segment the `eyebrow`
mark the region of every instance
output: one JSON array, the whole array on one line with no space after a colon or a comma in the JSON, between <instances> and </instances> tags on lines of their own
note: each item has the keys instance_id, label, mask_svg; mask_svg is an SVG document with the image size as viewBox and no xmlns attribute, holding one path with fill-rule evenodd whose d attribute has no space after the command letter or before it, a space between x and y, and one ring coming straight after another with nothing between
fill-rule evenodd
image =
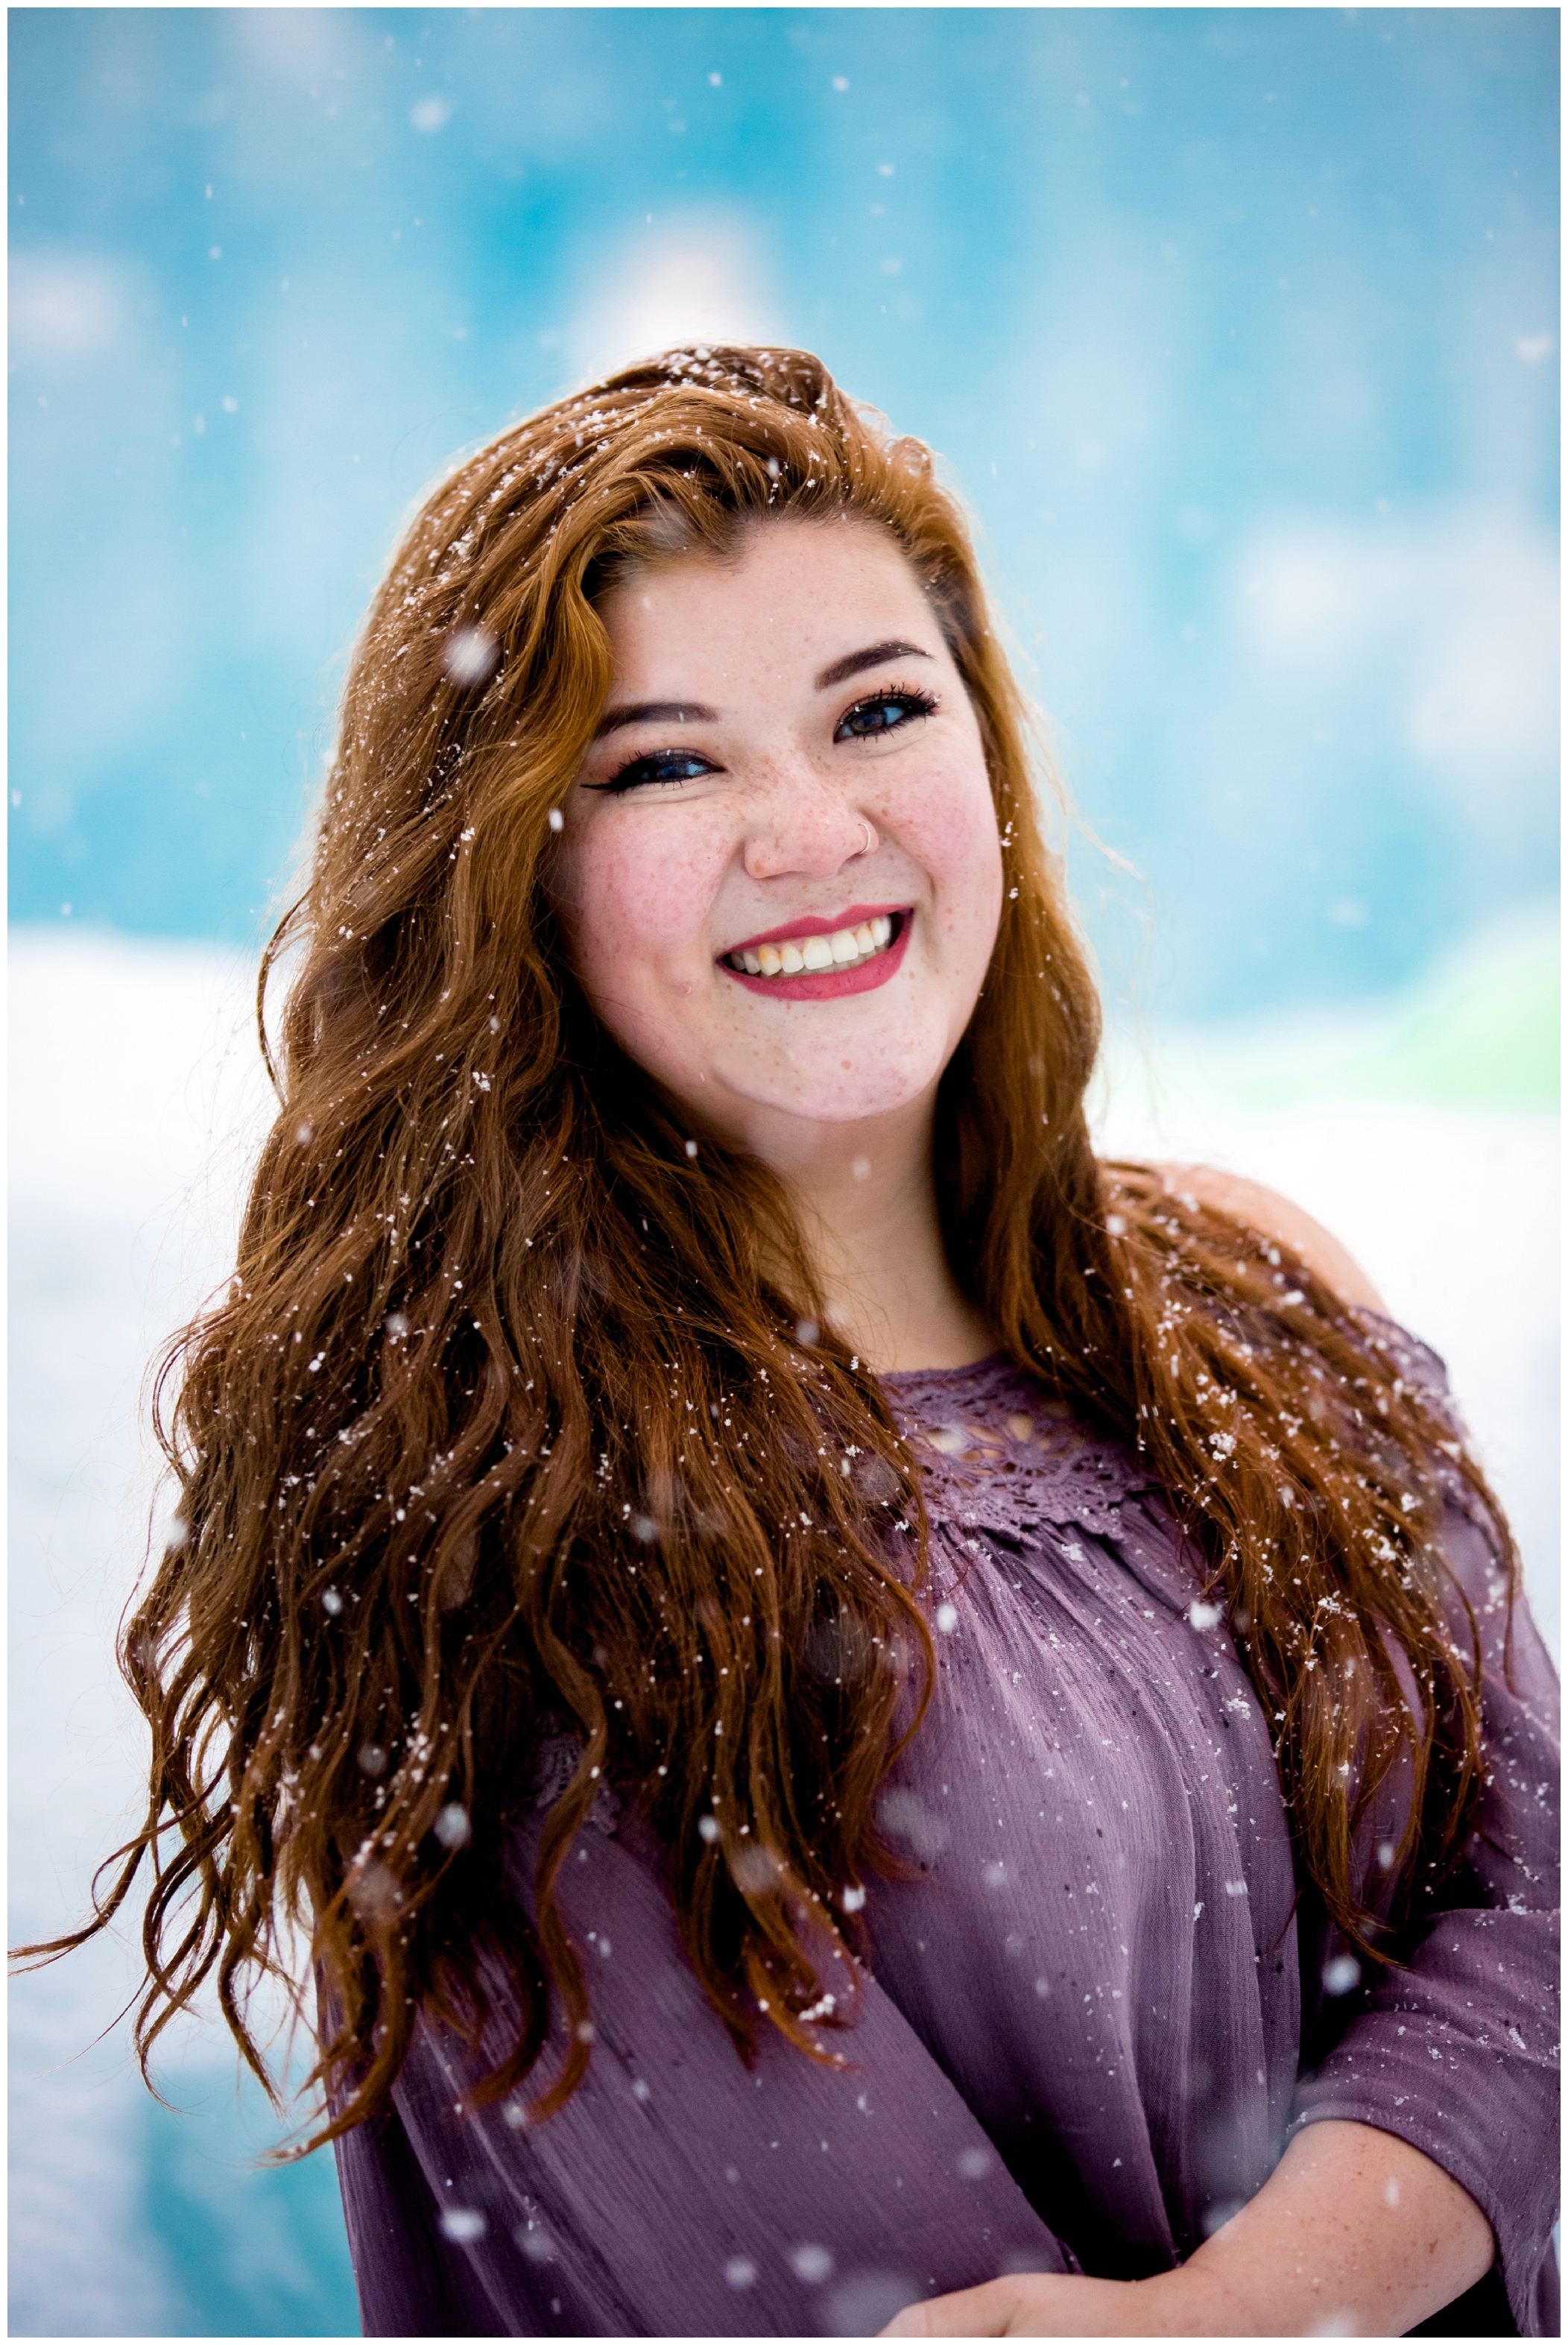
<instances>
[{"instance_id":1,"label":"eyebrow","mask_svg":"<svg viewBox=\"0 0 1568 2345\"><path fill-rule=\"evenodd\" d=\"M598 740L618 730L643 723L716 723L716 711L702 704L677 702L646 702L607 710L596 727L594 738ZM824 691L869 669L897 658L914 656L929 659L931 655L914 645L899 640L889 640L846 655L824 669L814 679L814 689Z\"/></svg>"},{"instance_id":2,"label":"eyebrow","mask_svg":"<svg viewBox=\"0 0 1568 2345\"><path fill-rule=\"evenodd\" d=\"M608 710L596 726L594 739L602 738L614 731L642 723L716 722L716 711L703 705L678 702L647 702Z\"/></svg>"},{"instance_id":3,"label":"eyebrow","mask_svg":"<svg viewBox=\"0 0 1568 2345\"><path fill-rule=\"evenodd\" d=\"M913 656L929 659L932 655L916 645L901 640L889 640L851 654L825 667L814 679L814 688L819 691L825 690L860 673L896 658Z\"/></svg>"}]
</instances>

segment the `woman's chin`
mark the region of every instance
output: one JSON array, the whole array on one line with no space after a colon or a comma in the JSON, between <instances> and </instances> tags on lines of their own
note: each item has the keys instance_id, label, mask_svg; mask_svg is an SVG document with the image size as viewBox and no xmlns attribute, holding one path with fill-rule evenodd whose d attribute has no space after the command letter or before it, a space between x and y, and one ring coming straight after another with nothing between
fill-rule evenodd
<instances>
[{"instance_id":1,"label":"woman's chin","mask_svg":"<svg viewBox=\"0 0 1568 2345\"><path fill-rule=\"evenodd\" d=\"M897 1065L875 1058L864 1067L839 1061L831 1069L804 1069L783 1080L774 1071L761 1080L756 1070L724 1069L722 1081L735 1101L741 1121L776 1119L837 1128L896 1116L931 1094L942 1072L943 1056L927 1051Z\"/></svg>"}]
</instances>

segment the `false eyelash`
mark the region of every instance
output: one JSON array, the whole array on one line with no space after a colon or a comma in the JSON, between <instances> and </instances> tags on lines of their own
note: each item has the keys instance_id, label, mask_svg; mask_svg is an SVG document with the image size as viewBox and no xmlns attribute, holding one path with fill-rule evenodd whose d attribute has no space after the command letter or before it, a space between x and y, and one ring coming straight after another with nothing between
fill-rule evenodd
<instances>
[{"instance_id":1,"label":"false eyelash","mask_svg":"<svg viewBox=\"0 0 1568 2345\"><path fill-rule=\"evenodd\" d=\"M870 708L894 701L908 704L911 717L919 718L935 714L940 704L936 696L917 685L895 685L862 697L850 705L836 720L840 726L863 708ZM663 758L674 759L687 755L696 761L702 753L671 750L636 754L603 782L582 786L597 792L622 794L632 787L645 785L636 778L639 768L655 765ZM656 777L647 777L646 786L656 787ZM875 734L849 737L875 738Z\"/></svg>"},{"instance_id":2,"label":"false eyelash","mask_svg":"<svg viewBox=\"0 0 1568 2345\"><path fill-rule=\"evenodd\" d=\"M936 696L922 687L895 684L861 697L844 711L837 723L842 725L862 709L884 705L891 701L899 701L910 704L912 717L925 717L936 713L940 704ZM851 737L875 738L875 734ZM896 730L902 727L893 727L886 730Z\"/></svg>"},{"instance_id":3,"label":"false eyelash","mask_svg":"<svg viewBox=\"0 0 1568 2345\"><path fill-rule=\"evenodd\" d=\"M639 785L636 778L638 767L656 765L663 759L672 760L689 756L695 762L702 753L668 749L663 751L641 753L632 757L603 782L596 784L585 783L581 787L595 791L620 794ZM709 760L702 759L713 770L718 770ZM649 777L648 787L655 786L655 777ZM681 777L673 780L699 778L695 777Z\"/></svg>"}]
</instances>

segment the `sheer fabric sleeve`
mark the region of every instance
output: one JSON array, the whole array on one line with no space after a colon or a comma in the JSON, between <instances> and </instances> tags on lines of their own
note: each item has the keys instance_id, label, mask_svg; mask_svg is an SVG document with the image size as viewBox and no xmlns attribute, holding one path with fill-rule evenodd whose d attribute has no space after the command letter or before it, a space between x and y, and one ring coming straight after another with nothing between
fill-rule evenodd
<instances>
[{"instance_id":1,"label":"sheer fabric sleeve","mask_svg":"<svg viewBox=\"0 0 1568 2345\"><path fill-rule=\"evenodd\" d=\"M1522 1595L1509 1616L1505 1580L1492 1543L1455 1490L1447 1516L1446 1549L1455 1585L1468 1599L1480 1634L1486 1778L1461 1870L1440 1887L1418 1924L1407 1960L1347 1996L1332 1992L1346 1974L1344 1951L1322 1932L1304 1931L1304 2052L1312 2065L1299 2086L1295 2125L1342 2117L1397 2134L1442 2166L1472 2198L1491 2222L1511 2313L1519 2334L1555 2334L1556 2268L1550 2236L1558 2204L1558 1691L1556 1675ZM1462 1651L1470 1650L1470 1628L1455 1592L1452 1626ZM1418 1367L1428 1381L1435 1365L1428 1353Z\"/></svg>"},{"instance_id":2,"label":"sheer fabric sleeve","mask_svg":"<svg viewBox=\"0 0 1568 2345\"><path fill-rule=\"evenodd\" d=\"M858 1973L858 2017L824 2036L849 2063L837 2069L816 2065L762 2025L755 2065L745 2066L686 1963L652 1850L590 1825L566 1871L561 1904L584 1962L595 2029L588 2077L563 2110L536 2127L519 2127L514 2105L459 2111L483 2062L438 2025L422 2022L388 2115L338 2144L349 2237L366 2335L873 2335L900 2305L1020 2269L1062 2271L1077 2268L1006 2171L968 2108L887 1996ZM526 1899L532 1834L518 1837L515 1887ZM559 2033L538 2074L551 2073L561 2052Z\"/></svg>"}]
</instances>

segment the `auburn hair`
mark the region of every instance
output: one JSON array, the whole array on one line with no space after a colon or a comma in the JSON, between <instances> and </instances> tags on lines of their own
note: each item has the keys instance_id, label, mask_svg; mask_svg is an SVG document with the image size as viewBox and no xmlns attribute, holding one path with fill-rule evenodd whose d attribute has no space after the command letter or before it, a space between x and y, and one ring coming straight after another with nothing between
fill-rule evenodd
<instances>
[{"instance_id":1,"label":"auburn hair","mask_svg":"<svg viewBox=\"0 0 1568 2345\"><path fill-rule=\"evenodd\" d=\"M179 1495L179 1528L124 1623L121 1665L152 1731L147 1819L100 1874L93 1921L47 1955L104 1926L149 1863L139 2054L211 1977L245 2056L268 2079L246 2007L259 1975L292 1974L303 1933L329 2015L317 2073L334 2096L317 2141L363 2119L392 2086L422 2003L473 2033L487 2015L480 1954L509 1974L521 2021L487 2094L512 2093L536 2066L557 1996L568 2050L531 2104L543 2116L572 2092L588 2060L587 1990L555 1893L562 1863L605 1781L635 1796L668 1852L670 1892L690 1962L744 2050L759 2010L808 2055L822 1946L861 1942L855 1883L896 1866L875 1823L877 1788L931 1693L920 1478L875 1377L833 1335L779 1180L682 1115L596 1023L572 977L548 891L554 829L612 681L602 601L630 563L726 553L776 516L857 519L889 533L928 598L980 720L1008 880L984 992L938 1092L937 1184L952 1268L1010 1358L1103 1432L1142 1451L1171 1497L1271 1722L1301 1871L1351 1944L1384 1961L1398 1943L1357 1830L1396 1762L1413 1784L1401 1877L1414 1884L1455 1860L1480 1770L1476 1650L1441 1563L1437 1445L1456 1445L1368 1318L1350 1314L1305 1262L1140 1165L1097 1161L1083 1106L1099 1035L1096 993L1038 806L1044 767L987 610L965 521L924 447L851 402L809 354L719 347L675 351L619 374L503 431L435 490L408 529L353 657L307 881L263 959L290 970L272 1064L280 1106L250 1187L232 1284L167 1349L154 1412ZM541 1744L566 1735L574 1761L540 1835L532 1917L501 1887L501 1842L533 1792ZM1454 1468L1512 1551L1478 1469L1460 1456ZM813 1668L824 1624L855 1668Z\"/></svg>"}]
</instances>

